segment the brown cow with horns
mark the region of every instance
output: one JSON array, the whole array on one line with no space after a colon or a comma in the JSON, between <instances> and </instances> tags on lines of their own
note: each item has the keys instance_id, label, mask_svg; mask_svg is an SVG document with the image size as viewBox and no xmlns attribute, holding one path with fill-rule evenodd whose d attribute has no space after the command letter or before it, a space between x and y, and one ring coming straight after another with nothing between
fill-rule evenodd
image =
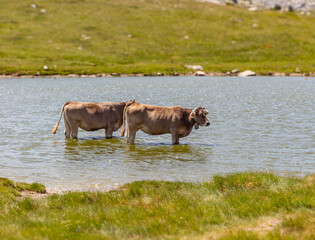
<instances>
[{"instance_id":1,"label":"brown cow with horns","mask_svg":"<svg viewBox=\"0 0 315 240\"><path fill-rule=\"evenodd\" d=\"M177 106L173 107L163 107L147 105L137 103L133 102L129 102L124 111L124 115L123 126L121 132L121 136L124 136L125 128L125 119L127 122L127 130L126 139L130 144L134 144L136 133L139 129L148 134L153 135L157 135L169 133L172 135L172 144L179 144L179 139L188 136L194 125L196 130L201 126L209 126L210 123L206 116L209 112L201 107L193 109L189 109Z\"/></svg>"}]
</instances>

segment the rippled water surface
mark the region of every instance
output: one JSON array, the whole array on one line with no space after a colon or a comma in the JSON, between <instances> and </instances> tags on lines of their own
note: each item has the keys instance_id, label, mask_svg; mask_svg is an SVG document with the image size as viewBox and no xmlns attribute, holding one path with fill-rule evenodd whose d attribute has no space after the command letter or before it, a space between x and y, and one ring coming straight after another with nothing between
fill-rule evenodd
<instances>
[{"instance_id":1,"label":"rippled water surface","mask_svg":"<svg viewBox=\"0 0 315 240\"><path fill-rule=\"evenodd\" d=\"M5 177L17 181L40 182L46 185L49 190L106 190L125 183L138 180L160 180L201 182L209 180L214 174L230 173L249 170L262 171L269 170L281 175L303 175L315 173L315 79L263 77L246 78L228 77L163 77L151 78L64 78L54 79L50 78L40 79L0 79L0 177ZM151 136L138 131L135 146L127 145L124 138L119 137L119 132L114 132L114 139L104 139L104 130L93 132L79 131L79 140L65 140L63 132L64 128L63 120L55 136L50 132L58 120L62 104L67 101L99 102L110 101L120 102L135 98L140 103L164 106L174 106L178 105L189 108L204 106L209 112L210 127L201 127L197 130L193 130L189 136L180 140L181 145L171 146L171 135Z\"/></svg>"}]
</instances>

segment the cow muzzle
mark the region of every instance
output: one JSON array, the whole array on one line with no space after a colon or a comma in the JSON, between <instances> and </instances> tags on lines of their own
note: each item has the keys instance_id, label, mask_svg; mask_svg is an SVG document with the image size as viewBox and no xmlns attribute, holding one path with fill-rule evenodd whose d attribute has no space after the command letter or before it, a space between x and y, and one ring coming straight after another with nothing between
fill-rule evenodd
<instances>
[{"instance_id":1,"label":"cow muzzle","mask_svg":"<svg viewBox=\"0 0 315 240\"><path fill-rule=\"evenodd\" d=\"M199 123L200 126L209 126L210 124L210 122L208 121L204 123Z\"/></svg>"}]
</instances>

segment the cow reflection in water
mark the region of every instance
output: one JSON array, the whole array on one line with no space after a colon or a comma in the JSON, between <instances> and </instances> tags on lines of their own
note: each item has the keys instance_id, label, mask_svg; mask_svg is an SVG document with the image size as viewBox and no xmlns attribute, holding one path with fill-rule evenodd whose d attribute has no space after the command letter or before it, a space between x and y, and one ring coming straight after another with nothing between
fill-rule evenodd
<instances>
[{"instance_id":1,"label":"cow reflection in water","mask_svg":"<svg viewBox=\"0 0 315 240\"><path fill-rule=\"evenodd\" d=\"M197 129L201 126L209 126L210 123L206 116L208 115L208 111L201 107L193 109L189 109L177 106L175 107L163 107L147 105L133 102L124 108L124 116L123 125L121 133L121 136L124 136L125 128L125 120L127 123L127 130L126 139L130 144L134 144L136 133L139 129L148 134L153 135L158 135L170 133L172 137L172 145L179 144L179 139L188 136L195 125L195 129Z\"/></svg>"},{"instance_id":2,"label":"cow reflection in water","mask_svg":"<svg viewBox=\"0 0 315 240\"><path fill-rule=\"evenodd\" d=\"M101 137L93 139L85 139L83 138L78 141L77 139L66 139L64 147L64 152L67 159L83 160L87 160L95 157L95 155L107 155L109 154L120 155L120 153L125 146L122 138L118 138L106 139Z\"/></svg>"},{"instance_id":3,"label":"cow reflection in water","mask_svg":"<svg viewBox=\"0 0 315 240\"><path fill-rule=\"evenodd\" d=\"M157 160L167 161L172 160L181 161L185 162L186 161L193 161L202 162L206 159L206 155L203 148L200 147L200 145L191 145L185 144L181 145L149 144L142 144L138 145L130 145L125 149L125 153L127 157L128 161L131 160L151 161L155 162Z\"/></svg>"}]
</instances>

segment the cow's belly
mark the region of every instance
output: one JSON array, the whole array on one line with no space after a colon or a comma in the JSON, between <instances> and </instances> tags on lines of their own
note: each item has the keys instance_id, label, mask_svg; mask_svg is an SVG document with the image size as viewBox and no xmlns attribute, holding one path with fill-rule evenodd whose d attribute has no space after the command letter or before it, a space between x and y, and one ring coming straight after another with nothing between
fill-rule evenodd
<instances>
[{"instance_id":1,"label":"cow's belly","mask_svg":"<svg viewBox=\"0 0 315 240\"><path fill-rule=\"evenodd\" d=\"M170 130L168 129L160 128L156 128L148 127L144 125L143 125L138 129L140 129L144 132L151 135L159 135L163 134L170 133Z\"/></svg>"},{"instance_id":2,"label":"cow's belly","mask_svg":"<svg viewBox=\"0 0 315 240\"><path fill-rule=\"evenodd\" d=\"M86 131L96 131L96 130L109 128L115 131L117 131L121 126L122 125L121 122L103 124L97 123L93 123L93 124L85 122L81 122L79 125L80 128Z\"/></svg>"},{"instance_id":3,"label":"cow's belly","mask_svg":"<svg viewBox=\"0 0 315 240\"><path fill-rule=\"evenodd\" d=\"M179 128L177 133L178 137L182 138L183 137L187 136L190 132L188 132L186 128L182 127L183 128Z\"/></svg>"},{"instance_id":4,"label":"cow's belly","mask_svg":"<svg viewBox=\"0 0 315 240\"><path fill-rule=\"evenodd\" d=\"M97 124L95 124L93 125L85 123L86 122L81 122L79 125L80 128L86 131L95 131L103 128L105 127Z\"/></svg>"}]
</instances>

